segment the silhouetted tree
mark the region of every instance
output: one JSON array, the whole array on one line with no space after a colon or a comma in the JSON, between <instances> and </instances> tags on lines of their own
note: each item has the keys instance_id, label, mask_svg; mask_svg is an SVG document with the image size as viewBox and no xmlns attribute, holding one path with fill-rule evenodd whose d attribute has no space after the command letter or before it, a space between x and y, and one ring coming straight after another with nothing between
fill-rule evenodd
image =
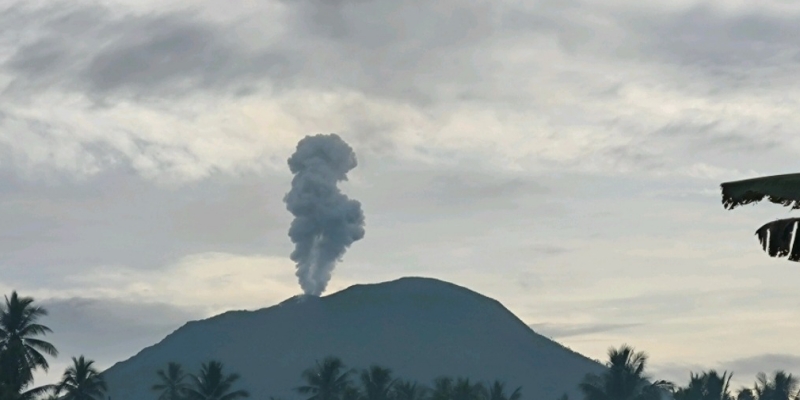
<instances>
[{"instance_id":1,"label":"silhouetted tree","mask_svg":"<svg viewBox=\"0 0 800 400\"><path fill-rule=\"evenodd\" d=\"M435 378L433 383L433 387L430 400L452 400L454 386L452 377L443 376Z\"/></svg>"},{"instance_id":2,"label":"silhouetted tree","mask_svg":"<svg viewBox=\"0 0 800 400\"><path fill-rule=\"evenodd\" d=\"M223 374L223 363L213 360L207 363L203 363L199 375L189 375L193 384L185 389L188 400L232 400L249 397L249 392L245 390L232 390L234 383L241 378L238 374L234 373L227 375Z\"/></svg>"},{"instance_id":3,"label":"silhouetted tree","mask_svg":"<svg viewBox=\"0 0 800 400\"><path fill-rule=\"evenodd\" d=\"M50 368L44 354L56 357L59 351L51 344L36 337L52 332L49 328L36 322L39 318L47 315L47 311L41 307L33 305L34 299L29 297L20 297L15 290L10 297L5 296L5 304L0 305L0 372L0 386L4 392L13 393L21 399L25 399L39 395L49 390L49 386L42 387L26 390L33 382L33 373L38 367L46 371Z\"/></svg>"},{"instance_id":4,"label":"silhouetted tree","mask_svg":"<svg viewBox=\"0 0 800 400\"><path fill-rule=\"evenodd\" d=\"M339 358L333 357L327 357L320 363L319 361L316 366L308 369L302 373L302 377L306 384L295 389L299 394L306 395L311 395L306 400L343 400L347 388L351 386L350 379L351 370L345 370L345 365Z\"/></svg>"},{"instance_id":5,"label":"silhouetted tree","mask_svg":"<svg viewBox=\"0 0 800 400\"><path fill-rule=\"evenodd\" d=\"M189 376L185 373L184 373L180 364L173 362L169 362L166 371L161 369L156 372L160 382L152 386L151 390L160 392L158 400L182 400L186 397L189 384L184 380Z\"/></svg>"},{"instance_id":6,"label":"silhouetted tree","mask_svg":"<svg viewBox=\"0 0 800 400\"><path fill-rule=\"evenodd\" d=\"M105 400L104 396L107 389L106 383L103 378L93 366L94 361L85 359L83 355L78 358L72 357L73 364L65 370L61 380L55 387L55 395L62 395L62 400Z\"/></svg>"},{"instance_id":7,"label":"silhouetted tree","mask_svg":"<svg viewBox=\"0 0 800 400\"><path fill-rule=\"evenodd\" d=\"M673 395L675 400L698 400L702 399L704 391L704 383L702 375L691 372L690 375L690 381L686 386L677 388Z\"/></svg>"},{"instance_id":8,"label":"silhouetted tree","mask_svg":"<svg viewBox=\"0 0 800 400\"><path fill-rule=\"evenodd\" d=\"M394 384L393 396L394 400L424 400L428 392L427 388L415 382L399 380Z\"/></svg>"},{"instance_id":9,"label":"silhouetted tree","mask_svg":"<svg viewBox=\"0 0 800 400\"><path fill-rule=\"evenodd\" d=\"M510 395L507 395L505 391L505 383L495 380L489 388L487 399L490 400L520 400L522 396L521 392L522 388L520 387L516 388Z\"/></svg>"},{"instance_id":10,"label":"silhouetted tree","mask_svg":"<svg viewBox=\"0 0 800 400\"><path fill-rule=\"evenodd\" d=\"M631 346L623 345L619 349L609 348L609 356L608 369L601 375L588 374L579 385L579 389L583 392L586 400L658 400L664 391L671 388L671 384L665 381L649 382L649 378L645 373L647 357L644 352L635 352Z\"/></svg>"},{"instance_id":11,"label":"silhouetted tree","mask_svg":"<svg viewBox=\"0 0 800 400\"><path fill-rule=\"evenodd\" d=\"M674 395L675 400L734 400L729 388L730 380L732 376L725 371L721 376L714 369L700 374L690 373L690 381L688 385L677 390Z\"/></svg>"},{"instance_id":12,"label":"silhouetted tree","mask_svg":"<svg viewBox=\"0 0 800 400\"><path fill-rule=\"evenodd\" d=\"M790 374L780 370L775 372L770 379L763 372L758 374L754 390L754 393L757 400L795 400L798 396L798 380Z\"/></svg>"},{"instance_id":13,"label":"silhouetted tree","mask_svg":"<svg viewBox=\"0 0 800 400\"><path fill-rule=\"evenodd\" d=\"M479 383L471 383L469 378L459 378L453 386L451 400L482 400L487 396L487 392L484 386Z\"/></svg>"},{"instance_id":14,"label":"silhouetted tree","mask_svg":"<svg viewBox=\"0 0 800 400\"><path fill-rule=\"evenodd\" d=\"M755 394L753 389L747 388L741 388L738 392L736 398L736 400L756 400Z\"/></svg>"},{"instance_id":15,"label":"silhouetted tree","mask_svg":"<svg viewBox=\"0 0 800 400\"><path fill-rule=\"evenodd\" d=\"M392 391L395 381L392 377L392 372L390 369L375 365L362 372L361 379L363 390L363 395L365 400L390 400L390 395Z\"/></svg>"},{"instance_id":16,"label":"silhouetted tree","mask_svg":"<svg viewBox=\"0 0 800 400\"><path fill-rule=\"evenodd\" d=\"M348 385L344 390L342 396L342 400L363 400L364 398L360 390L356 387L352 385Z\"/></svg>"},{"instance_id":17,"label":"silhouetted tree","mask_svg":"<svg viewBox=\"0 0 800 400\"><path fill-rule=\"evenodd\" d=\"M730 392L730 380L733 376L726 371L725 370L721 376L715 370L711 370L703 374L704 386L705 389L704 393L703 400L733 400L733 396Z\"/></svg>"}]
</instances>

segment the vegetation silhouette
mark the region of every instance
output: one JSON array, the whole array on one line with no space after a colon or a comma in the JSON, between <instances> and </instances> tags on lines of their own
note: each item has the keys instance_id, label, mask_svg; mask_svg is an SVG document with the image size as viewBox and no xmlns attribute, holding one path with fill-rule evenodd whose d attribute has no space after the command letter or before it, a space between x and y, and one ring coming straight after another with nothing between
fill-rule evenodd
<instances>
[{"instance_id":1,"label":"vegetation silhouette","mask_svg":"<svg viewBox=\"0 0 800 400\"><path fill-rule=\"evenodd\" d=\"M453 391L454 389L453 378L444 376L436 378L433 383L433 387L431 396L429 400L448 400L452 398Z\"/></svg>"},{"instance_id":2,"label":"vegetation silhouette","mask_svg":"<svg viewBox=\"0 0 800 400\"><path fill-rule=\"evenodd\" d=\"M95 369L93 361L81 356L73 359L58 384L32 388L34 370L49 368L45 355L55 357L58 353L55 347L39 338L52 330L37 321L48 314L44 308L34 305L34 298L19 296L15 290L0 307L0 400L112 400L107 396L108 388L102 374ZM690 374L688 383L682 387L663 380L655 380L646 373L648 355L624 344L608 351L607 369L599 375L589 374L577 385L585 400L662 400L670 397L676 400L800 400L800 381L789 373L779 370L770 375L758 372L753 388L741 387L734 397L730 389L731 373L725 371L721 374L714 370ZM417 382L394 377L391 368L373 364L356 375L357 369L348 369L340 357L328 356L300 374L298 379L305 384L294 389L305 400L523 400L522 387L518 387L508 393L505 382L497 380L488 383L472 381L467 377L438 376L429 387ZM222 361L212 360L201 364L198 375L187 373L179 363L169 362L164 369L154 370L154 383L151 388L159 400L234 400L250 397L249 391L233 387L241 377L236 373L225 374ZM565 393L557 400L570 400ZM284 400L270 396L269 400Z\"/></svg>"},{"instance_id":3,"label":"vegetation silhouette","mask_svg":"<svg viewBox=\"0 0 800 400\"><path fill-rule=\"evenodd\" d=\"M53 331L46 326L38 323L39 319L47 315L47 311L43 308L34 305L34 299L30 297L20 297L17 292L13 291L10 298L5 295L5 302L0 308L0 394L5 398L16 400L29 400L44 394L52 388L48 386L30 388L33 383L33 372L40 368L47 372L49 366L45 354L54 357L58 355L57 349L51 344L39 338Z\"/></svg>"},{"instance_id":4,"label":"vegetation silhouette","mask_svg":"<svg viewBox=\"0 0 800 400\"><path fill-rule=\"evenodd\" d=\"M714 369L700 374L690 373L690 382L684 387L678 388L674 394L674 400L734 400L733 396L730 392L730 380L733 374L728 374L726 370L721 376Z\"/></svg>"},{"instance_id":5,"label":"vegetation silhouette","mask_svg":"<svg viewBox=\"0 0 800 400\"><path fill-rule=\"evenodd\" d=\"M189 376L183 371L182 367L179 363L169 362L165 371L162 369L157 371L157 375L159 379L159 383L154 384L150 389L161 393L157 400L184 400L187 395L189 385L186 381Z\"/></svg>"},{"instance_id":6,"label":"vegetation silhouette","mask_svg":"<svg viewBox=\"0 0 800 400\"><path fill-rule=\"evenodd\" d=\"M394 386L394 400L425 400L430 389L424 386L412 381L399 380Z\"/></svg>"},{"instance_id":7,"label":"vegetation silhouette","mask_svg":"<svg viewBox=\"0 0 800 400\"><path fill-rule=\"evenodd\" d=\"M798 379L789 374L784 371L778 370L769 378L765 373L761 372L757 374L757 380L753 390L757 400L794 400L798 398Z\"/></svg>"},{"instance_id":8,"label":"vegetation silhouette","mask_svg":"<svg viewBox=\"0 0 800 400\"><path fill-rule=\"evenodd\" d=\"M187 400L233 400L241 398L246 398L250 396L249 392L245 390L233 390L233 384L241 377L236 373L225 375L223 372L223 363L213 360L202 364L199 375L191 375L193 385L186 388L185 392Z\"/></svg>"},{"instance_id":9,"label":"vegetation silhouette","mask_svg":"<svg viewBox=\"0 0 800 400\"><path fill-rule=\"evenodd\" d=\"M300 395L311 395L305 400L344 400L346 394L353 395L352 389L349 394L347 389L351 386L350 376L355 370L345 370L346 366L339 358L330 356L324 359L321 363L317 362L317 365L302 372L302 377L306 384L295 389Z\"/></svg>"},{"instance_id":10,"label":"vegetation silhouette","mask_svg":"<svg viewBox=\"0 0 800 400\"><path fill-rule=\"evenodd\" d=\"M741 388L738 392L736 398L736 400L756 400L755 394L753 389L749 388Z\"/></svg>"},{"instance_id":11,"label":"vegetation silhouette","mask_svg":"<svg viewBox=\"0 0 800 400\"><path fill-rule=\"evenodd\" d=\"M644 374L648 357L644 352L635 352L634 348L623 344L619 349L611 348L608 352L609 360L607 364L608 368L602 375L588 374L583 381L579 384L579 388L584 395L586 400L660 400L663 392L673 392L674 384L662 380L651 383L649 375Z\"/></svg>"},{"instance_id":12,"label":"vegetation silhouette","mask_svg":"<svg viewBox=\"0 0 800 400\"><path fill-rule=\"evenodd\" d=\"M505 382L495 380L489 388L487 400L520 400L522 396L522 387L517 388L509 395L506 394L505 389Z\"/></svg>"},{"instance_id":13,"label":"vegetation silhouette","mask_svg":"<svg viewBox=\"0 0 800 400\"><path fill-rule=\"evenodd\" d=\"M487 396L487 390L480 382L471 383L469 378L462 378L458 378L453 386L450 400L484 400Z\"/></svg>"},{"instance_id":14,"label":"vegetation silhouette","mask_svg":"<svg viewBox=\"0 0 800 400\"><path fill-rule=\"evenodd\" d=\"M392 378L392 370L377 365L373 365L369 369L365 370L361 373L361 380L364 393L363 396L364 400L391 400L393 388L396 383L396 380Z\"/></svg>"},{"instance_id":15,"label":"vegetation silhouette","mask_svg":"<svg viewBox=\"0 0 800 400\"><path fill-rule=\"evenodd\" d=\"M60 382L55 387L54 396L64 395L59 399L66 400L104 400L104 396L107 389L106 383L98 371L93 367L94 361L85 359L82 355L78 358L72 357L73 364L69 367L65 371Z\"/></svg>"},{"instance_id":16,"label":"vegetation silhouette","mask_svg":"<svg viewBox=\"0 0 800 400\"><path fill-rule=\"evenodd\" d=\"M800 174L792 174L776 175L722 183L722 203L726 209L731 210L739 206L758 202L766 198L768 201L795 209L800 209ZM766 223L758 229L756 233L763 249L771 257L779 258L786 257L791 261L800 262L800 246L795 245L800 239L800 235L794 234L799 218L785 218Z\"/></svg>"}]
</instances>

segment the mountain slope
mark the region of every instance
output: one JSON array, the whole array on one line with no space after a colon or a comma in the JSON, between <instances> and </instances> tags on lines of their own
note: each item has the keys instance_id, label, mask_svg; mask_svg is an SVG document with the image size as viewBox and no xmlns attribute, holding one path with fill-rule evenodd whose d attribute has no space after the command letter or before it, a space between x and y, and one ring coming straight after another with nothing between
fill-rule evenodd
<instances>
[{"instance_id":1,"label":"mountain slope","mask_svg":"<svg viewBox=\"0 0 800 400\"><path fill-rule=\"evenodd\" d=\"M232 311L205 320L188 323L154 346L145 349L130 359L113 366L103 373L108 382L112 400L130 400L154 397L148 388L155 382L155 371L173 360L194 372L202 362L212 359L221 360L228 371L242 374L239 387L249 390L255 399L278 396L290 399L299 397L291 389L301 384L300 373L327 355L337 355L350 367L364 368L372 364L387 366L400 378L418 380L426 384L439 375L463 376L476 380L500 379L508 382L509 387L523 386L523 393L526 399L555 399L566 391L573 398L579 397L575 387L587 372L600 373L604 367L537 334L496 301L456 285L430 278L403 278L395 281L370 285L357 285L325 297L294 297L276 306L255 311Z\"/></svg>"}]
</instances>

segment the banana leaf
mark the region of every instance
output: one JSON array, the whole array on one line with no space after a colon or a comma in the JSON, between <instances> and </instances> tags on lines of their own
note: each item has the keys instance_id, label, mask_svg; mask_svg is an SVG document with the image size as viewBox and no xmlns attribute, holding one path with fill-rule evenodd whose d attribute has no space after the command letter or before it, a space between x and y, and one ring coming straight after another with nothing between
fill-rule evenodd
<instances>
[{"instance_id":1,"label":"banana leaf","mask_svg":"<svg viewBox=\"0 0 800 400\"><path fill-rule=\"evenodd\" d=\"M792 209L800 209L800 173L777 175L723 183L721 184L722 194L722 202L725 208L730 210L736 207L761 201L765 198L771 202L785 206L791 206Z\"/></svg>"},{"instance_id":2,"label":"banana leaf","mask_svg":"<svg viewBox=\"0 0 800 400\"><path fill-rule=\"evenodd\" d=\"M788 219L782 219L770 222L759 228L756 233L763 249L768 253L770 257L784 257L788 256L788 260L797 262L800 261L800 245L798 245L798 239L800 239L800 235L795 234L795 229L800 218L790 218Z\"/></svg>"}]
</instances>

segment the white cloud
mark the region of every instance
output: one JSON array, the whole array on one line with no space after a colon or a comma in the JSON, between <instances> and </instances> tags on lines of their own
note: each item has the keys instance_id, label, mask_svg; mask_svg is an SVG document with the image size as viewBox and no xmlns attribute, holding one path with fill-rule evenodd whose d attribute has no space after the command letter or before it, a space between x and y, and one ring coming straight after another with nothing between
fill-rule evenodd
<instances>
[{"instance_id":1,"label":"white cloud","mask_svg":"<svg viewBox=\"0 0 800 400\"><path fill-rule=\"evenodd\" d=\"M77 276L67 279L69 289L48 293L48 297L66 297L79 296L89 298L116 298L134 302L138 301L145 302L160 301L179 307L193 309L203 308L208 317L232 309L255 309L269 307L300 293L299 287L294 276L294 265L288 258L243 256L219 253L189 255L165 270L155 271L146 271L117 267L98 268L85 275ZM330 291L339 290L351 284L334 278Z\"/></svg>"},{"instance_id":2,"label":"white cloud","mask_svg":"<svg viewBox=\"0 0 800 400\"><path fill-rule=\"evenodd\" d=\"M396 12L408 17L425 12L426 7L384 11L382 3L353 5L340 13L354 29L331 38L304 25L313 13L313 5L268 3L275 28L261 29L244 16L253 14L252 4L222 8L218 2L197 4L199 12L177 24L180 7L163 9L161 19L137 12L125 16L122 5L59 7L73 11L103 32L117 33L105 18L117 18L120 32L114 43L133 58L152 45L155 53L171 42L193 44L201 36L215 41L208 45L226 59L219 71L186 65L185 77L199 86L193 92L180 85L180 97L162 93L174 84L173 67L158 66L144 72L165 86L156 88L138 75L108 77L114 82L80 83L103 86L102 92L120 90L97 108L95 92L77 90L70 80L91 79L79 65L53 61L45 74L28 76L22 65L34 69L35 55L9 49L14 64L1 73L17 87L37 92L35 104L10 95L4 101L5 117L0 119L0 145L5 151L5 162L25 171L53 170L83 177L123 164L152 179L175 183L201 180L217 171L230 174L281 168L297 139L309 133L338 132L354 143L359 151L391 154L409 162L454 164L475 161L487 168L534 172L567 171L618 175L649 174L715 179L741 161L727 153L734 138L741 151L754 150L741 140L757 143L765 137L781 143L782 153L799 146L789 127L797 125L792 104L800 102L796 91L783 86L733 87L718 95L719 82L702 78L697 66L672 66L643 52L657 36L629 20L655 18L655 11L618 2L611 5L579 2L569 6L546 2L481 4L477 9L455 8L488 27L461 41L437 43L447 35L419 32L412 38L383 38L386 44L428 63L419 50L432 46L453 64L429 64L430 76L408 72L373 53L364 35L382 36L384 28L367 23L373 13ZM76 36L67 23L37 22L42 41L61 30ZM125 42L136 33L162 23L161 33L137 45ZM668 17L677 21L699 3L687 2L682 5L657 3L657 9L677 7ZM72 50L75 58L91 60L110 56L92 47ZM514 29L500 25L498 18L517 15L523 25ZM245 79L252 72L235 69L232 65L251 65L264 77ZM26 87L43 75L52 76L52 85ZM234 95L241 78L252 96ZM453 21L449 27L432 24L430 29L465 29ZM724 20L718 9L699 16ZM340 67L360 59L362 70ZM275 62L289 69L273 77ZM299 43L294 52L285 49L290 38ZM142 91L142 97L121 95L127 90ZM765 161L760 155L752 169L763 168ZM676 136L659 134L665 129L676 130ZM268 55L277 61L258 65ZM428 100L409 98L413 92ZM576 18L564 20L563 11ZM527 15L514 7L529 8ZM96 39L80 36L73 41Z\"/></svg>"},{"instance_id":3,"label":"white cloud","mask_svg":"<svg viewBox=\"0 0 800 400\"><path fill-rule=\"evenodd\" d=\"M800 352L791 339L794 269L761 253L751 231L774 216L774 207L726 212L719 203L718 183L796 168L799 91L795 18L800 6L780 2L598 1L413 2L412 7L389 1L352 2L320 12L316 1L158 3L126 1L48 3L0 10L0 23L19 40L0 40L0 173L0 198L5 210L1 291L16 289L43 299L78 296L129 301L158 300L210 315L228 309L265 307L298 293L293 264L283 255L287 220L280 199L290 179L285 160L305 134L337 132L354 146L361 162L345 192L364 202L368 233L334 274L330 293L356 282L376 282L414 273L454 281L502 301L527 322L593 327L630 326L564 339L574 349L603 360L607 346L630 341L665 365L686 359L706 365L735 357L719 340L771 351ZM420 23L401 36L394 25L374 22L393 19ZM23 187L17 180L36 182L43 177L49 189ZM128 170L148 180L125 181Z\"/></svg>"}]
</instances>

